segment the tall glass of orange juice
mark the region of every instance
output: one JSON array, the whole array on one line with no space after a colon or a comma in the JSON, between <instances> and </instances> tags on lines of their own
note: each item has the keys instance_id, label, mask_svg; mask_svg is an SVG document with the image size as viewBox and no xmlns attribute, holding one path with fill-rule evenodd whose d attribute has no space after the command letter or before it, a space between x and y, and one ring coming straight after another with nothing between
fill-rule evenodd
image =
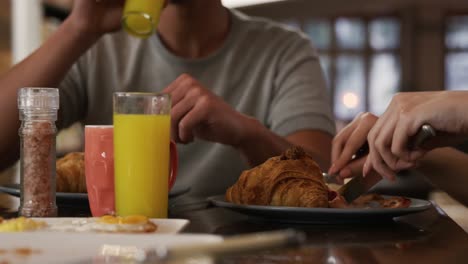
<instances>
[{"instance_id":1,"label":"tall glass of orange juice","mask_svg":"<svg viewBox=\"0 0 468 264\"><path fill-rule=\"evenodd\" d=\"M159 21L160 16L165 0L126 0L124 7L122 19L122 25L125 30L129 33L133 35L141 38L145 38L151 35L156 31L157 25Z\"/></svg>"},{"instance_id":2,"label":"tall glass of orange juice","mask_svg":"<svg viewBox=\"0 0 468 264\"><path fill-rule=\"evenodd\" d=\"M170 137L170 116L171 100L169 94L143 93L129 93L119 92L114 94L114 114L113 118L114 126L115 207L117 215L123 216L138 214L153 218L166 218L168 209L168 192L175 178L177 163L175 144L171 144Z\"/></svg>"}]
</instances>

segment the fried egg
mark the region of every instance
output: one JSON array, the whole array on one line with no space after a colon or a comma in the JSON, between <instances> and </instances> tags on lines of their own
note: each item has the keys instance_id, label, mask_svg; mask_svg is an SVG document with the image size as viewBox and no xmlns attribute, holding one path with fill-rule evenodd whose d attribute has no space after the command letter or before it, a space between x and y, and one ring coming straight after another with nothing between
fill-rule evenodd
<instances>
[{"instance_id":1,"label":"fried egg","mask_svg":"<svg viewBox=\"0 0 468 264\"><path fill-rule=\"evenodd\" d=\"M117 233L148 233L156 231L157 227L151 220L144 216L138 215L127 216L123 217L106 215L99 218L88 218L56 222L49 225L49 229L55 231L80 232L94 232Z\"/></svg>"},{"instance_id":2,"label":"fried egg","mask_svg":"<svg viewBox=\"0 0 468 264\"><path fill-rule=\"evenodd\" d=\"M0 232L15 232L32 231L46 228L48 226L45 222L23 217L19 217L17 218L0 221Z\"/></svg>"},{"instance_id":3,"label":"fried egg","mask_svg":"<svg viewBox=\"0 0 468 264\"><path fill-rule=\"evenodd\" d=\"M82 218L72 219L68 218L64 219L48 220L47 222L36 219L21 217L0 221L0 232L15 232L34 231L38 230L45 231L80 232L92 232L115 233L149 233L157 231L157 225L152 222L149 218L141 215L134 215L122 217L106 215L99 218Z\"/></svg>"},{"instance_id":4,"label":"fried egg","mask_svg":"<svg viewBox=\"0 0 468 264\"><path fill-rule=\"evenodd\" d=\"M139 215L126 216L124 217L107 215L100 218L91 226L96 231L108 232L143 233L147 233L156 231L157 227L154 223L150 221L147 217Z\"/></svg>"}]
</instances>

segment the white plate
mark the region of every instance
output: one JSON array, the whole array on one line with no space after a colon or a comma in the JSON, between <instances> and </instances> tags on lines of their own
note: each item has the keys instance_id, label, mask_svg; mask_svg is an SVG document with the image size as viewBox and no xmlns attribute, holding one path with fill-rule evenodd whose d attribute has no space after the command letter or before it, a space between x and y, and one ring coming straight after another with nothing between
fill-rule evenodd
<instances>
[{"instance_id":1,"label":"white plate","mask_svg":"<svg viewBox=\"0 0 468 264\"><path fill-rule=\"evenodd\" d=\"M160 234L156 233L146 234L114 234L92 233L41 232L25 232L21 233L0 233L0 263L44 264L67 263L73 263L88 260L99 253L101 246L105 244L110 245L134 246L144 249L165 246L169 247L171 246L185 244L214 243L222 241L222 237L213 235L179 234ZM18 255L14 250L23 249L31 250L33 253L26 255Z\"/></svg>"},{"instance_id":2,"label":"white plate","mask_svg":"<svg viewBox=\"0 0 468 264\"><path fill-rule=\"evenodd\" d=\"M73 217L67 218L59 217L57 218L32 218L35 220L47 222L48 226L54 227L53 230L35 231L36 232L57 232L62 231L75 232L72 230L68 230L74 227L79 227L81 223L88 223L94 221L99 218L85 218ZM153 233L162 234L173 234L177 233L181 231L189 224L189 220L185 219L161 219L155 218L149 220L157 225L157 230ZM62 226L61 230L58 229ZM139 235L145 235L144 233ZM88 232L93 232L91 231L85 231Z\"/></svg>"}]
</instances>

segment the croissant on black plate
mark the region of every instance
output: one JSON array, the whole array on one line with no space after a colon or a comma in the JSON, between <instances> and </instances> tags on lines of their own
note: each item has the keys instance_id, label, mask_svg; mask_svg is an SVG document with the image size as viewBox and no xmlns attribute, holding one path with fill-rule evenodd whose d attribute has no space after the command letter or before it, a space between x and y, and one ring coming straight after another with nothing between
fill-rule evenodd
<instances>
[{"instance_id":1,"label":"croissant on black plate","mask_svg":"<svg viewBox=\"0 0 468 264\"><path fill-rule=\"evenodd\" d=\"M328 207L328 188L323 180L322 171L313 159L301 148L297 147L293 147L284 152L282 155L270 158L264 163L249 170L243 172L236 183L227 190L225 196L227 201L238 204L259 205L287 206L300 207Z\"/></svg>"}]
</instances>

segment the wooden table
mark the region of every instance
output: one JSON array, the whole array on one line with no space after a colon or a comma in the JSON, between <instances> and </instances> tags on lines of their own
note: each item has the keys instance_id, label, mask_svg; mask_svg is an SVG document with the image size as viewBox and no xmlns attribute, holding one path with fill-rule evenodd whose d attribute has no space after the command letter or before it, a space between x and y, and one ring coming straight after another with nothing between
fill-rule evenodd
<instances>
[{"instance_id":1,"label":"wooden table","mask_svg":"<svg viewBox=\"0 0 468 264\"><path fill-rule=\"evenodd\" d=\"M423 212L396 218L395 221L359 224L321 225L285 224L259 220L221 208L213 207L206 203L184 206L178 206L176 210L172 207L171 218L187 218L192 222L184 232L191 233L208 233L226 236L255 232L289 228L293 228L304 231L307 235L307 242L299 247L270 250L247 255L227 257L218 260L217 263L328 263L332 264L337 263L425 263L468 263L468 234L439 209L435 206ZM12 217L16 214L0 211L0 216L7 217ZM82 216L87 212L70 212L66 213Z\"/></svg>"},{"instance_id":2,"label":"wooden table","mask_svg":"<svg viewBox=\"0 0 468 264\"><path fill-rule=\"evenodd\" d=\"M173 217L187 218L191 220L191 224L184 232L201 233L210 233L228 236L239 234L288 228L293 228L304 231L307 235L307 243L299 248L267 251L243 256L223 258L219 263L354 263L445 263L468 263L468 234L436 206L423 212L396 218L395 221L362 224L318 225L310 225L284 224L254 219L225 209L212 207L199 210L191 210L173 214Z\"/></svg>"}]
</instances>

